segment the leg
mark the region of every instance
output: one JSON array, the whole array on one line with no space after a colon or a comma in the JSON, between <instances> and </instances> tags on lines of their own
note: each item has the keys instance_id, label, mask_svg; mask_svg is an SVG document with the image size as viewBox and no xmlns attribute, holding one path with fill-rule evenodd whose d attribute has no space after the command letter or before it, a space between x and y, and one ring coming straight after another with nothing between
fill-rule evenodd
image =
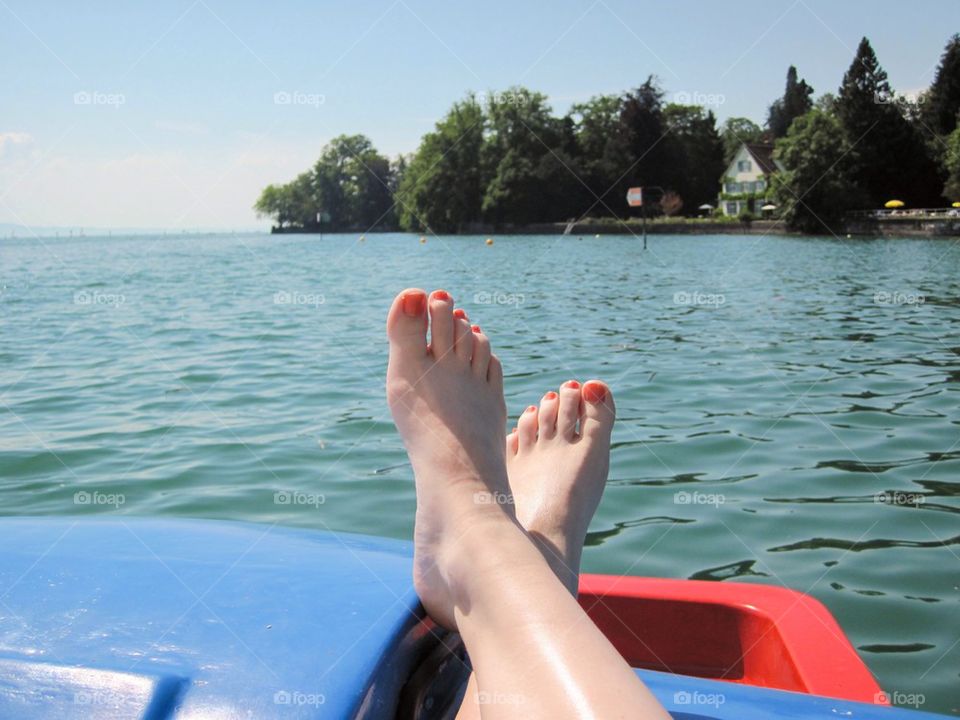
<instances>
[{"instance_id":1,"label":"leg","mask_svg":"<svg viewBox=\"0 0 960 720\"><path fill-rule=\"evenodd\" d=\"M396 298L386 323L391 346L387 382L388 401L414 468L418 503L415 534L414 583L427 611L438 622L461 633L474 664L480 693L493 701L480 706L484 718L669 717L598 629L593 625L518 522L512 506L477 499L509 495L505 446L501 432L505 422L501 368L479 328L468 332L453 318L451 298L440 290L428 298L421 290L408 290ZM431 346L426 346L427 315L432 319Z\"/></svg>"},{"instance_id":2,"label":"leg","mask_svg":"<svg viewBox=\"0 0 960 720\"><path fill-rule=\"evenodd\" d=\"M517 427L507 438L506 448L508 477L518 520L573 598L577 597L580 560L586 533L605 486L609 465L610 436L615 415L612 395L606 385L592 380L583 386L572 380L564 383L559 392L549 391L542 397L539 408L530 405L521 415ZM481 716L480 699L475 675L471 675L463 702L457 716L458 720L470 720Z\"/></svg>"}]
</instances>

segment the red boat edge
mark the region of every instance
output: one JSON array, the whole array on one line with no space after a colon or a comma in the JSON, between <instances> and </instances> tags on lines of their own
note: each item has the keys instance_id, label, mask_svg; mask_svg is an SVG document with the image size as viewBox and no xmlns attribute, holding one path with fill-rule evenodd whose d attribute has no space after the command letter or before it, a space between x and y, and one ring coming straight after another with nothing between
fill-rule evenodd
<instances>
[{"instance_id":1,"label":"red boat edge","mask_svg":"<svg viewBox=\"0 0 960 720\"><path fill-rule=\"evenodd\" d=\"M887 706L890 702L834 618L823 604L804 593L784 588L752 584L585 574L581 576L579 601L588 614L633 667Z\"/></svg>"}]
</instances>

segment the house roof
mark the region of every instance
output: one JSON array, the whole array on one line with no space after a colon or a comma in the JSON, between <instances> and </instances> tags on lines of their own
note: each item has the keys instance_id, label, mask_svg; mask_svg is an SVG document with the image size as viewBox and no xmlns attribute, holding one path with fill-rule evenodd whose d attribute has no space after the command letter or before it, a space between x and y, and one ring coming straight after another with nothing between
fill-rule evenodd
<instances>
[{"instance_id":1,"label":"house roof","mask_svg":"<svg viewBox=\"0 0 960 720\"><path fill-rule=\"evenodd\" d=\"M750 143L745 143L746 148L756 161L766 175L777 171L778 167L773 158L774 144Z\"/></svg>"}]
</instances>

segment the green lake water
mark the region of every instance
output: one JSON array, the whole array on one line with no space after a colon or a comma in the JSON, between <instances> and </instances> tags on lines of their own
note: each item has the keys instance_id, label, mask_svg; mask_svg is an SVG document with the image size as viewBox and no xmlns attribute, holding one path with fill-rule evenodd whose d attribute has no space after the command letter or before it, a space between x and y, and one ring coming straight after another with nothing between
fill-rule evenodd
<instances>
[{"instance_id":1,"label":"green lake water","mask_svg":"<svg viewBox=\"0 0 960 720\"><path fill-rule=\"evenodd\" d=\"M924 697L921 709L960 714L960 244L952 240L851 240L749 236L651 237L647 252L633 237L498 237L492 247L478 237L430 237L426 245L410 236L221 236L0 240L0 513L11 515L108 513L234 519L410 538L414 511L412 475L384 400L384 315L394 293L407 286L444 287L485 328L504 364L510 417L566 379L604 378L613 387L619 408L609 485L590 532L584 563L587 571L782 585L810 593L828 606L888 692ZM301 504L310 497L291 493L322 494L324 503Z\"/></svg>"}]
</instances>

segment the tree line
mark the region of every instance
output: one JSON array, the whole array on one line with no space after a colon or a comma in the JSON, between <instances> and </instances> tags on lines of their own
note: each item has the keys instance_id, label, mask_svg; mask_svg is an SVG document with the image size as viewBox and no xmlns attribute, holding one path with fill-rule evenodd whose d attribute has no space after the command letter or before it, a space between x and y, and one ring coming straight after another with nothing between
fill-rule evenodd
<instances>
[{"instance_id":1,"label":"tree line","mask_svg":"<svg viewBox=\"0 0 960 720\"><path fill-rule=\"evenodd\" d=\"M422 139L416 153L391 160L379 153L365 135L340 136L329 142L313 167L287 184L266 187L254 206L259 215L271 217L281 230L351 229L462 232L481 225L506 226L630 215L624 199L627 188L638 185L663 189L661 213L695 215L702 204L715 204L724 170L742 143L775 143L774 156L783 168L768 179L762 198L777 205L790 228L819 233L839 226L845 211L879 206L894 197L912 206L938 206L947 200L960 200L960 34L949 40L930 88L917 97L905 97L894 92L868 40L864 38L836 93L825 93L814 101L814 90L790 66L783 95L771 104L763 126L736 116L719 125L713 112L701 106L669 102L654 76L626 93L596 96L557 117L543 94L521 87L484 95L470 94L455 104Z\"/></svg>"}]
</instances>

